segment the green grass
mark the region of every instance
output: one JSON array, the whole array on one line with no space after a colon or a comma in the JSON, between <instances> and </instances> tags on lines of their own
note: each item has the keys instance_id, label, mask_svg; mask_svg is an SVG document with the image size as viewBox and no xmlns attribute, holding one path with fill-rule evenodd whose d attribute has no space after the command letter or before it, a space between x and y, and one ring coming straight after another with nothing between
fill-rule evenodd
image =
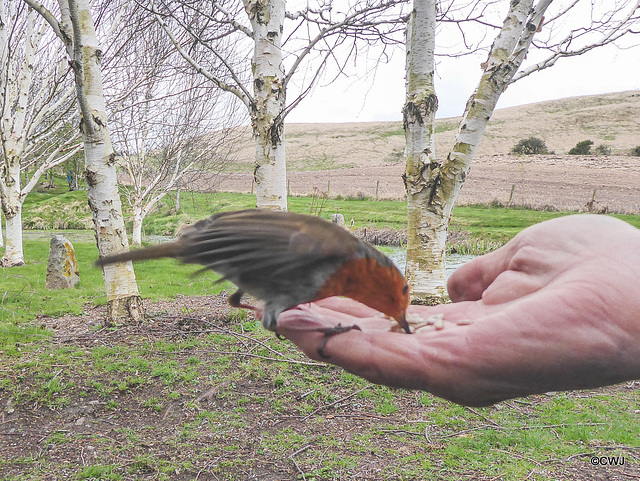
<instances>
[{"instance_id":1,"label":"green grass","mask_svg":"<svg viewBox=\"0 0 640 481\"><path fill-rule=\"evenodd\" d=\"M24 241L25 266L0 269L0 331L16 336L16 326L39 315L56 317L66 313L81 314L85 304L102 305L106 303L106 299L101 269L95 267L94 263L97 258L97 249L94 244L83 242L74 242L74 248L79 267L80 281L77 287L73 289L50 291L45 288L49 241ZM136 275L140 292L142 297L154 300L175 297L176 294L193 295L216 294L231 287L229 283L215 284L219 276L209 272L194 276L194 266L182 265L170 259L163 259L136 264ZM24 332L23 336L35 335ZM14 335L9 331L14 328Z\"/></svg>"},{"instance_id":2,"label":"green grass","mask_svg":"<svg viewBox=\"0 0 640 481\"><path fill-rule=\"evenodd\" d=\"M43 288L49 241L25 241L26 266L2 269L0 280L0 391L5 447L20 445L20 455L0 456L0 478L10 480L35 479L261 479L265 478L321 480L332 479L430 480L445 479L586 479L620 472L613 469L594 471L588 456L626 455L625 472L636 478L640 428L636 408L640 403L640 389L624 387L536 396L478 409L463 408L425 393L377 386L332 366L305 365L306 358L289 343L277 340L243 312L228 317L229 324L218 326L206 320L186 318L182 324L158 318L141 326L91 332L81 337L61 340L37 325L36 315L81 314L84 305L104 304L101 271L92 265L98 253L92 242L75 242L82 282L75 290L49 292ZM485 206L455 208L451 228L469 231L482 242L503 242L530 224L567 214ZM190 277L195 266L182 266L169 259L136 264L136 272L142 295L150 299L217 292L226 286L214 286L215 274ZM189 223L217 211L253 207L254 196L235 194L182 194L183 210L176 221L170 214L171 198L153 214L153 229L171 231L180 223ZM322 209L323 218L338 210L358 225L403 227L406 219L404 202L328 199ZM53 223L66 201L87 202L83 192L64 193L60 191L31 198L26 216L39 216L43 223ZM290 198L290 210L307 213L318 210L318 199ZM67 413L81 405L92 406L80 427L78 416ZM640 228L638 216L617 216ZM197 400L204 391L212 393L209 399ZM46 208L53 198L55 209Z\"/></svg>"},{"instance_id":3,"label":"green grass","mask_svg":"<svg viewBox=\"0 0 640 481\"><path fill-rule=\"evenodd\" d=\"M33 328L28 332L17 326L38 315L59 316L65 313L80 314L86 304L101 305L106 302L101 271L92 265L98 255L94 242L74 242L81 280L76 289L49 292L44 287L48 254L48 241L25 240L24 244L26 265L21 267L3 268L0 272L0 327L6 340L46 334ZM527 210L520 208L489 206L462 206L454 209L450 226L451 231L467 231L475 241L457 247L456 252L478 254L504 243L527 226L570 213ZM219 211L252 208L255 204L255 197L248 194L218 193L182 193L179 214L173 213L175 198L170 194L145 221L144 234L174 236L180 228ZM334 198L289 197L289 210L296 212L319 215L328 219L335 211L343 214L348 224L353 219L355 227L377 226L401 229L406 227L406 203L402 201ZM196 270L193 266L181 265L172 260L165 259L136 264L136 273L141 295L152 300L171 298L177 294L188 295L215 294L232 287L228 284L214 284L218 276L213 273L192 275ZM50 229L76 227L92 224L84 191L65 192L62 187L56 191L36 192L27 197L24 214L24 223L28 226L42 226ZM640 228L640 216L615 215L631 224Z\"/></svg>"},{"instance_id":4,"label":"green grass","mask_svg":"<svg viewBox=\"0 0 640 481\"><path fill-rule=\"evenodd\" d=\"M293 464L292 457L307 479L506 479L563 479L564 467L578 479L589 479L594 472L584 455L625 455L630 463L639 444L640 428L634 408L640 403L640 390L620 388L536 396L487 408L466 409L425 393L372 385L333 366L312 366L260 359L249 355L275 356L267 347L283 354L283 359L305 360L300 353L247 320L228 325L228 333L203 332L202 325L184 326L182 332L172 332L170 323L150 330L96 333L93 338L64 343L38 342L18 356L0 356L6 369L0 370L0 393L24 419L49 425L45 450L32 458L26 450L22 458L0 458L0 478L4 469L19 469L21 475L2 479L64 479L101 479L194 479L198 474L205 479L259 479L277 471L279 479L295 479L300 474ZM91 427L74 427L78 416L68 417L65 410L93 401L94 411L83 415ZM195 401L201 393L213 389L210 400ZM29 449L42 449L37 435ZM239 341L238 334L252 334ZM38 419L26 414L38 411Z\"/></svg>"}]
</instances>

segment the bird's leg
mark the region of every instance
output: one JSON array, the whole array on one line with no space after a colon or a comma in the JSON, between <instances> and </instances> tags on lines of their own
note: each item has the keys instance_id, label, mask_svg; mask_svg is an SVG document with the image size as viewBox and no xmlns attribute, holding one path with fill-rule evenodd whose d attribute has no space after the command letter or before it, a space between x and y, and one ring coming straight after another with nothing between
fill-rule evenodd
<instances>
[{"instance_id":1,"label":"bird's leg","mask_svg":"<svg viewBox=\"0 0 640 481\"><path fill-rule=\"evenodd\" d=\"M352 330L357 330L361 331L360 327L356 325L347 326L343 326L340 324L336 324L338 325L332 327L318 328L312 330L323 333L324 337L320 344L317 348L317 352L322 358L327 359L331 357L325 354L324 353L324 349L329 338L337 334L348 332Z\"/></svg>"},{"instance_id":2,"label":"bird's leg","mask_svg":"<svg viewBox=\"0 0 640 481\"><path fill-rule=\"evenodd\" d=\"M241 308L250 309L255 311L256 307L246 304L240 303L241 299L244 294L243 290L238 289L237 291L228 297L228 301L231 306L237 308Z\"/></svg>"}]
</instances>

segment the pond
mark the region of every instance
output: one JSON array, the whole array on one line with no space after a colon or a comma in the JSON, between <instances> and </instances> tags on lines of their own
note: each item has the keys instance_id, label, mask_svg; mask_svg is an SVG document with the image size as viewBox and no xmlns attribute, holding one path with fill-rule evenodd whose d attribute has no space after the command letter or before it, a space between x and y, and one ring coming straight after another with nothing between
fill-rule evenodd
<instances>
[{"instance_id":1,"label":"pond","mask_svg":"<svg viewBox=\"0 0 640 481\"><path fill-rule=\"evenodd\" d=\"M478 256L475 255L450 254L446 256L446 274L447 278L457 269ZM385 251L388 257L392 259L401 272L404 272L406 261L406 250L399 248L392 248Z\"/></svg>"},{"instance_id":2,"label":"pond","mask_svg":"<svg viewBox=\"0 0 640 481\"><path fill-rule=\"evenodd\" d=\"M59 234L64 236L71 242L95 242L94 232L90 230L24 230L23 235L24 239L35 240L49 240L55 235ZM447 276L448 278L454 270L478 256L473 255L450 254L446 256L446 266ZM384 249L386 255L390 257L402 272L404 272L406 261L406 250L401 247ZM169 236L154 235L144 236L144 242L156 243L171 240Z\"/></svg>"}]
</instances>

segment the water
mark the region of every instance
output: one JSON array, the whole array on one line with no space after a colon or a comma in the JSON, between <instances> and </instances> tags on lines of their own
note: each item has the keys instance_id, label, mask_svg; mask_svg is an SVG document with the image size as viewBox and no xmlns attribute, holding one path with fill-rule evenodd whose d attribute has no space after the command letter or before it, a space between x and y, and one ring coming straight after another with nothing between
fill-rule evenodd
<instances>
[{"instance_id":1,"label":"water","mask_svg":"<svg viewBox=\"0 0 640 481\"><path fill-rule=\"evenodd\" d=\"M478 256L473 255L450 254L445 257L446 265L446 274L447 278L457 269ZM387 252L388 257L392 259L401 272L404 272L406 264L406 250L399 248L393 248L391 252Z\"/></svg>"},{"instance_id":2,"label":"water","mask_svg":"<svg viewBox=\"0 0 640 481\"><path fill-rule=\"evenodd\" d=\"M95 237L92 230L23 230L23 238L31 240L44 240L48 241L55 235L59 234L64 236L71 242L95 242ZM473 255L450 254L446 256L446 270L447 278L457 269L477 256ZM387 255L391 258L399 269L404 273L406 262L406 250L399 247L385 250ZM174 237L158 235L149 235L144 237L145 242L155 243L166 242L174 239Z\"/></svg>"},{"instance_id":3,"label":"water","mask_svg":"<svg viewBox=\"0 0 640 481\"><path fill-rule=\"evenodd\" d=\"M95 236L93 230L75 230L69 229L67 230L61 229L59 230L23 230L23 238L30 240L40 240L49 241L54 235L62 235L71 242L95 242ZM175 237L159 235L146 235L142 237L144 242L157 243L170 241L175 239Z\"/></svg>"}]
</instances>

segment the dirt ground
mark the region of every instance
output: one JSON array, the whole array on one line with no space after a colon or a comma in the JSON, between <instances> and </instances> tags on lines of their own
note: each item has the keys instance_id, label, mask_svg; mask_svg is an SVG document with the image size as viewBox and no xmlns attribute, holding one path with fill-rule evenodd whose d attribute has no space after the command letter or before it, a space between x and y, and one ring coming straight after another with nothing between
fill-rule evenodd
<instances>
[{"instance_id":1,"label":"dirt ground","mask_svg":"<svg viewBox=\"0 0 640 481\"><path fill-rule=\"evenodd\" d=\"M536 156L516 156L506 155L480 156L474 161L469 175L459 195L458 205L498 201L506 205L510 199L512 205L575 211L587 210L587 204L596 196L591 210L640 214L640 157L622 156L584 156L562 155ZM396 199L404 197L404 189L401 177L404 167L402 163L349 167L340 169L290 172L288 176L290 193L294 195L310 194L317 188L320 192L328 192L332 195L376 197ZM252 176L248 173L230 173L212 188L223 191L250 192Z\"/></svg>"},{"instance_id":2,"label":"dirt ground","mask_svg":"<svg viewBox=\"0 0 640 481\"><path fill-rule=\"evenodd\" d=\"M248 336L230 338L241 349L224 362L237 371L230 379L214 376L194 387L178 382L166 383L161 376L136 386L134 372L122 372L122 366L148 342L182 343L180 350L148 352L143 359L171 360L179 371L188 370L198 359L198 370L221 363L220 356L235 349L224 342L213 346L202 340L208 333L226 330L229 309L223 296L206 296L145 305L153 321L140 326L123 327L117 330L95 330L105 314L103 308L87 309L85 315L38 320L54 332L51 343L70 357L68 363L55 362L53 368L65 386L68 398L64 406L54 407L24 394L38 384L39 351L21 360L22 368L13 373L24 391L18 404L0 396L0 480L48 480L89 479L130 480L288 480L297 479L322 480L437 479L440 471L446 479L503 479L469 468L453 474L441 457L452 436L472 437L475 430L502 429L490 410L469 410L472 421L450 431L432 426L415 431L433 413L450 406L438 400L428 408L419 402L419 393L394 391L399 410L383 415L376 411L373 397L353 398L361 389L342 385L340 370L328 367L322 376L338 401L330 404L321 397L307 416L295 410L312 392L278 390L274 378L286 384L306 372L288 373L283 378L269 368L264 379L244 370L248 357L260 354ZM640 477L637 461L640 451L630 446L599 447L596 439L592 447L586 446L582 454L533 463L526 479L607 480L628 480ZM591 466L588 455L599 450L606 455L626 456L626 466ZM526 403L503 403L495 412L505 409L520 413L524 422L535 418ZM97 361L99 353L113 359L97 371L86 372ZM427 452L431 470L422 469L415 459ZM504 445L492 454L503 452L518 456L518 448ZM633 388L623 385L597 391L601 394ZM292 351L285 351L285 358L305 362ZM532 403L550 402L547 396L530 397ZM110 394L98 394L112 384ZM322 467L332 461L332 471Z\"/></svg>"}]
</instances>

